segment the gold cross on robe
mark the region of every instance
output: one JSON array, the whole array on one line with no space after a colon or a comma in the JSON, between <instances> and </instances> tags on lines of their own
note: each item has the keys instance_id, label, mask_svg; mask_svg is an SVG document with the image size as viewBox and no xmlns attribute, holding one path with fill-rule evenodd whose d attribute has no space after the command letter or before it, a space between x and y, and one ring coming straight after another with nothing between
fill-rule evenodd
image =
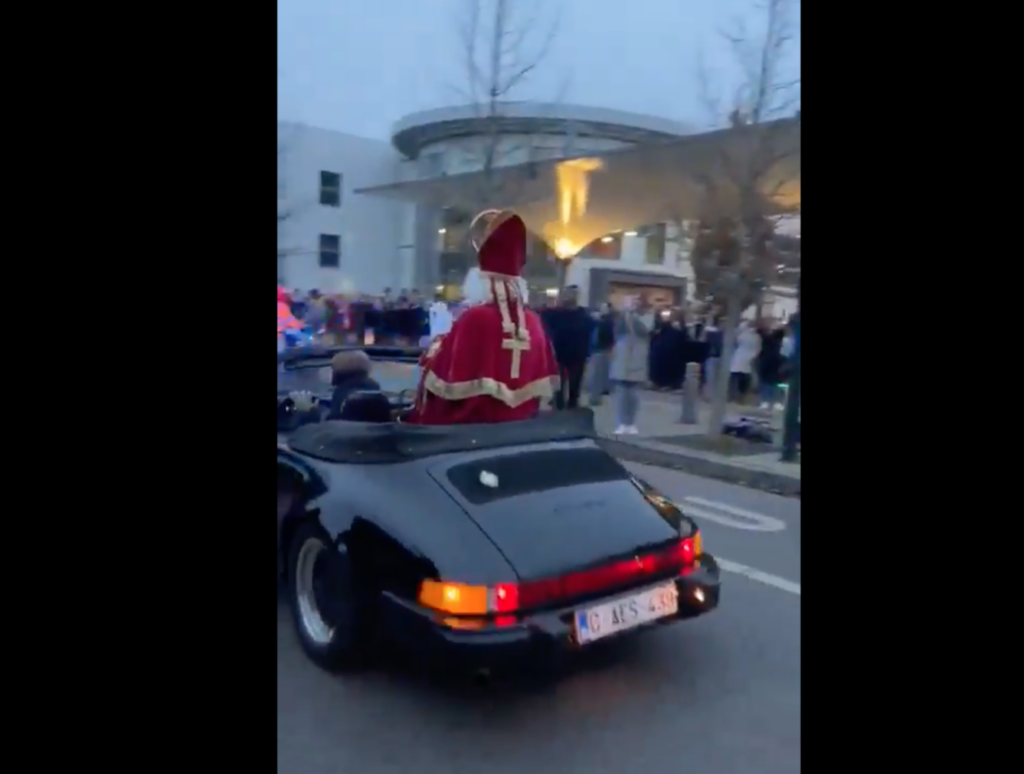
<instances>
[{"instance_id":1,"label":"gold cross on robe","mask_svg":"<svg viewBox=\"0 0 1024 774\"><path fill-rule=\"evenodd\" d=\"M520 375L521 358L522 352L530 350L530 342L520 340L518 338L502 339L502 349L511 350L512 358L510 375L512 379L518 379Z\"/></svg>"}]
</instances>

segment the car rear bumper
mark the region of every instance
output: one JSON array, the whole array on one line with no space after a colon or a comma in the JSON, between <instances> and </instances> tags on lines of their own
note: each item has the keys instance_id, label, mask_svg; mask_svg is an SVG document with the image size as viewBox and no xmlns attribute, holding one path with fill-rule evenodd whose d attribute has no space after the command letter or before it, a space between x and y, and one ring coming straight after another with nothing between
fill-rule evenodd
<instances>
[{"instance_id":1,"label":"car rear bumper","mask_svg":"<svg viewBox=\"0 0 1024 774\"><path fill-rule=\"evenodd\" d=\"M384 616L386 632L408 651L460 670L515 671L534 668L550 669L581 649L575 638L574 613L581 605L529 615L512 625L502 626L487 624L471 629L464 629L443 621L435 611L389 597ZM704 553L689 574L675 578L679 594L679 608L676 614L613 636L607 639L626 637L655 626L695 617L718 607L720 590L719 566L713 556ZM594 600L583 606L596 604Z\"/></svg>"}]
</instances>

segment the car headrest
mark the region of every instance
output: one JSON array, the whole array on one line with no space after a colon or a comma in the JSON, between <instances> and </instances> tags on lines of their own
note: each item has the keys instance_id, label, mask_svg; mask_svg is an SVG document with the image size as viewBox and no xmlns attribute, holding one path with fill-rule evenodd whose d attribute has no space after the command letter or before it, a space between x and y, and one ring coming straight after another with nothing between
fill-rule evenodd
<instances>
[{"instance_id":1,"label":"car headrest","mask_svg":"<svg viewBox=\"0 0 1024 774\"><path fill-rule=\"evenodd\" d=\"M278 398L278 432L289 432L303 425L320 421L320 408L318 399L309 392L301 391L292 391L286 396Z\"/></svg>"},{"instance_id":2,"label":"car headrest","mask_svg":"<svg viewBox=\"0 0 1024 774\"><path fill-rule=\"evenodd\" d=\"M360 391L353 393L346 398L340 410L340 420L347 421L378 423L386 423L392 420L392 408L390 400L382 391Z\"/></svg>"}]
</instances>

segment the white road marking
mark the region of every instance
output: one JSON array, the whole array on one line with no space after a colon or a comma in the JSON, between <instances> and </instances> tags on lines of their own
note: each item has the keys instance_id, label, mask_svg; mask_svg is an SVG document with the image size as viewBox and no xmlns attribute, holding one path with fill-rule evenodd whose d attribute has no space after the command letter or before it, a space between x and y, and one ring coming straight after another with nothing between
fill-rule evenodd
<instances>
[{"instance_id":1,"label":"white road marking","mask_svg":"<svg viewBox=\"0 0 1024 774\"><path fill-rule=\"evenodd\" d=\"M778 532L786 529L786 524L779 519L756 512L730 505L697 497L683 497L681 504L683 513L699 519L706 519L734 529L759 532Z\"/></svg>"},{"instance_id":2,"label":"white road marking","mask_svg":"<svg viewBox=\"0 0 1024 774\"><path fill-rule=\"evenodd\" d=\"M742 575L751 580L779 589L798 596L802 595L800 584L756 569L742 564L721 558L716 556L719 567L724 571Z\"/></svg>"}]
</instances>

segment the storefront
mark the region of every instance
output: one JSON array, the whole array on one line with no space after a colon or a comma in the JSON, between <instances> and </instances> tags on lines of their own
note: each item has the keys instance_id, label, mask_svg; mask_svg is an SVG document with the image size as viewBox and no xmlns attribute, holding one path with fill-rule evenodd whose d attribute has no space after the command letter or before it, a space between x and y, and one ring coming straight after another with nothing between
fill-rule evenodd
<instances>
[{"instance_id":1,"label":"storefront","mask_svg":"<svg viewBox=\"0 0 1024 774\"><path fill-rule=\"evenodd\" d=\"M618 308L626 296L642 296L652 307L661 308L679 305L686 299L687 281L685 277L619 269L591 268L588 274L589 284L586 295L588 305L594 307L604 303L609 303Z\"/></svg>"}]
</instances>

